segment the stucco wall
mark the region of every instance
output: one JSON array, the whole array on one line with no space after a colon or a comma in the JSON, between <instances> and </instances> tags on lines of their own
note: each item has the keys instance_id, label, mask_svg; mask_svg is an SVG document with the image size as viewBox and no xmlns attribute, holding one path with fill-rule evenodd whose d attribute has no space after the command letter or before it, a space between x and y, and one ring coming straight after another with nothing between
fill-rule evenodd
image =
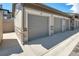
<instances>
[{"instance_id":1,"label":"stucco wall","mask_svg":"<svg viewBox=\"0 0 79 59\"><path fill-rule=\"evenodd\" d=\"M14 20L15 31L20 42L21 44L23 41L23 33L22 35L23 31L23 17L22 19L23 14L21 13L23 13L21 7L22 9L21 5L16 4L18 5L16 7ZM20 10L19 8L20 6Z\"/></svg>"},{"instance_id":2,"label":"stucco wall","mask_svg":"<svg viewBox=\"0 0 79 59\"><path fill-rule=\"evenodd\" d=\"M3 32L5 33L9 32L13 32L14 30L14 20L6 19L8 20L3 20Z\"/></svg>"}]
</instances>

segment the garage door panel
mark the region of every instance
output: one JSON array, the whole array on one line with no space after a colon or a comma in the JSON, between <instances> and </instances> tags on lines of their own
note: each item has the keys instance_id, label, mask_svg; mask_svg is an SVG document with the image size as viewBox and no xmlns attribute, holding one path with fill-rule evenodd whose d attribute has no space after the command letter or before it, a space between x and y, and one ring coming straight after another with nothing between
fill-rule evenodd
<instances>
[{"instance_id":1,"label":"garage door panel","mask_svg":"<svg viewBox=\"0 0 79 59\"><path fill-rule=\"evenodd\" d=\"M55 17L54 20L54 33L57 33L62 31L62 19Z\"/></svg>"},{"instance_id":2,"label":"garage door panel","mask_svg":"<svg viewBox=\"0 0 79 59\"><path fill-rule=\"evenodd\" d=\"M66 20L66 30L69 30L69 20Z\"/></svg>"},{"instance_id":3,"label":"garage door panel","mask_svg":"<svg viewBox=\"0 0 79 59\"><path fill-rule=\"evenodd\" d=\"M30 15L29 13L28 17L29 21L28 19L29 24L28 28L29 26L28 36L29 34L29 40L36 39L44 36L48 36L48 31L49 33L48 28L49 30L48 25L48 17L40 16L34 15Z\"/></svg>"}]
</instances>

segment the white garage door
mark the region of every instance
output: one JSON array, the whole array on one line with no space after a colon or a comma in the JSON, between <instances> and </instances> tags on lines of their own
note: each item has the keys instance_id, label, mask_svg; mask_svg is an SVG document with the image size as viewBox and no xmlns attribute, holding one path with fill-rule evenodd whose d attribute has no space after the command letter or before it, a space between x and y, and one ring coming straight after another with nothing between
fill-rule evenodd
<instances>
[{"instance_id":1,"label":"white garage door","mask_svg":"<svg viewBox=\"0 0 79 59\"><path fill-rule=\"evenodd\" d=\"M29 40L36 39L42 37L48 36L49 35L49 31L48 28L49 30L48 19L50 18L43 16L31 15L29 13L28 18L28 25L29 29L28 32L28 36Z\"/></svg>"},{"instance_id":2,"label":"white garage door","mask_svg":"<svg viewBox=\"0 0 79 59\"><path fill-rule=\"evenodd\" d=\"M60 18L54 17L54 33L57 33L62 31L62 19Z\"/></svg>"}]
</instances>

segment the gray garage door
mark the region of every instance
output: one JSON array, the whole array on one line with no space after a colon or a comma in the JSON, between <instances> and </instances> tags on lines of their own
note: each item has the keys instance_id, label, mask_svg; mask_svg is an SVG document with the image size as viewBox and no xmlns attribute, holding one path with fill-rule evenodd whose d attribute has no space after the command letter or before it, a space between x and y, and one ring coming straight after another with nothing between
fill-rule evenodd
<instances>
[{"instance_id":1,"label":"gray garage door","mask_svg":"<svg viewBox=\"0 0 79 59\"><path fill-rule=\"evenodd\" d=\"M29 26L28 34L29 40L36 39L42 37L48 36L49 31L48 28L49 30L48 19L50 18L43 16L31 15L29 13L28 18L28 28Z\"/></svg>"},{"instance_id":2,"label":"gray garage door","mask_svg":"<svg viewBox=\"0 0 79 59\"><path fill-rule=\"evenodd\" d=\"M54 17L54 33L57 33L62 31L62 19L60 18Z\"/></svg>"},{"instance_id":3,"label":"gray garage door","mask_svg":"<svg viewBox=\"0 0 79 59\"><path fill-rule=\"evenodd\" d=\"M69 30L69 20L66 20L66 30Z\"/></svg>"},{"instance_id":4,"label":"gray garage door","mask_svg":"<svg viewBox=\"0 0 79 59\"><path fill-rule=\"evenodd\" d=\"M62 19L62 30L63 32L66 31L66 20L64 19Z\"/></svg>"}]
</instances>

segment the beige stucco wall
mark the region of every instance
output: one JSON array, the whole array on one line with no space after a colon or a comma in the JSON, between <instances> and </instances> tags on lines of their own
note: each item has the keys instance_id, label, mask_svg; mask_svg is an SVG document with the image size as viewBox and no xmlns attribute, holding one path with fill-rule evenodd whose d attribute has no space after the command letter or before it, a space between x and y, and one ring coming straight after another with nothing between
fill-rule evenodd
<instances>
[{"instance_id":1,"label":"beige stucco wall","mask_svg":"<svg viewBox=\"0 0 79 59\"><path fill-rule=\"evenodd\" d=\"M8 20L3 20L3 32L5 33L9 32L13 32L14 30L14 20L12 19L13 20L9 19L6 19Z\"/></svg>"},{"instance_id":2,"label":"beige stucco wall","mask_svg":"<svg viewBox=\"0 0 79 59\"><path fill-rule=\"evenodd\" d=\"M23 14L22 9L20 10L16 8L15 12L14 23L15 31L19 40L20 43L24 42L23 41L23 19L22 16L23 16L22 12ZM21 8L20 5L19 7Z\"/></svg>"},{"instance_id":3,"label":"beige stucco wall","mask_svg":"<svg viewBox=\"0 0 79 59\"><path fill-rule=\"evenodd\" d=\"M3 22L3 11L0 10L0 43L1 43L3 36L3 26L2 28Z\"/></svg>"}]
</instances>

